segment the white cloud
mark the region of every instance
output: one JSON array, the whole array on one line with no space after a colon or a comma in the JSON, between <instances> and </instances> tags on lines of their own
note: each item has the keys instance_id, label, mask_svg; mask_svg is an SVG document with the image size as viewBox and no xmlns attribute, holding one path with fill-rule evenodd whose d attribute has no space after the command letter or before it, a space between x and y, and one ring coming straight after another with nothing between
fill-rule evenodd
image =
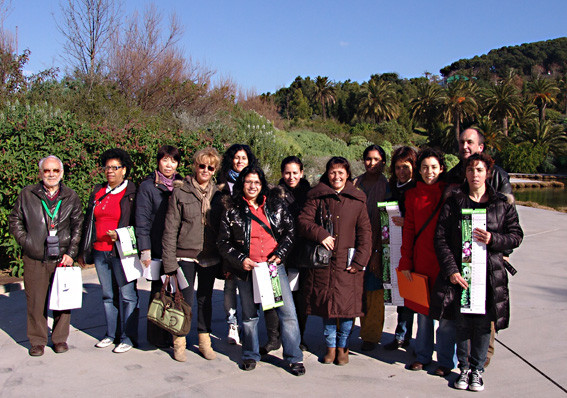
<instances>
[{"instance_id":1,"label":"white cloud","mask_svg":"<svg viewBox=\"0 0 567 398\"><path fill-rule=\"evenodd\" d=\"M350 46L349 45L350 43L346 41L340 41L339 44L339 46L344 47Z\"/></svg>"}]
</instances>

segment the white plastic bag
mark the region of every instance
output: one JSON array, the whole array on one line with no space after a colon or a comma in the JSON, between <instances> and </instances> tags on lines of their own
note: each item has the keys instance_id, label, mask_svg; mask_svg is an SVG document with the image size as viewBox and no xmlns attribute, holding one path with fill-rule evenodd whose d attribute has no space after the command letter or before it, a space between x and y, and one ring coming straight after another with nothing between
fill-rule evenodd
<instances>
[{"instance_id":1,"label":"white plastic bag","mask_svg":"<svg viewBox=\"0 0 567 398\"><path fill-rule=\"evenodd\" d=\"M49 304L49 309L61 311L74 309L82 307L82 295L83 289L81 269L80 267L57 267L55 272L51 289Z\"/></svg>"}]
</instances>

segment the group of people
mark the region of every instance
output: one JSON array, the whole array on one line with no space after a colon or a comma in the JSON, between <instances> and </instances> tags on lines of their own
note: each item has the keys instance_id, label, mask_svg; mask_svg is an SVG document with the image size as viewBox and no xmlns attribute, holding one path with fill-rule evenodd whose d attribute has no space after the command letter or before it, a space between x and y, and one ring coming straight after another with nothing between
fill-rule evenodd
<instances>
[{"instance_id":1,"label":"group of people","mask_svg":"<svg viewBox=\"0 0 567 398\"><path fill-rule=\"evenodd\" d=\"M383 348L393 350L410 345L414 313L418 314L415 348L416 360L407 367L419 371L433 361L435 321L437 320L437 374L446 377L457 364L462 372L454 387L461 389L483 390L482 376L492 333L508 326L509 310L505 256L521 243L522 235L507 176L484 151L483 134L470 128L459 136L461 163L447 173L443 153L429 147L416 152L412 147L400 147L392 153L389 182L384 173L386 154L379 145L370 145L362 154L366 172L354 179L347 158L331 157L319 182L312 187L303 174L303 164L297 156L286 157L281 164L281 179L276 187L269 184L259 163L248 145L234 144L222 156L212 147L200 150L194 155L193 174L183 178L177 172L181 157L178 148L163 145L157 153L156 170L137 187L128 178L133 166L130 155L120 148L109 149L99 157L106 183L94 185L84 220L78 195L62 183L63 163L55 156L46 157L39 162L40 183L23 188L10 215L10 231L22 247L30 356L41 356L48 341L46 302L55 267L94 262L101 287L107 330L95 347L104 348L114 345L113 352L124 353L137 345L139 300L135 280L127 282L116 247L117 228L134 226L142 266L161 263L161 274L172 275L181 272L189 285L181 291L186 302L192 305L196 277L198 348L204 359L216 358L211 342L212 296L215 279L224 279L224 301L229 343L242 345L242 369L253 370L261 356L281 346L291 374L304 375L303 351L309 349L303 338L308 314L321 317L326 350L321 363L343 365L349 363L349 340L356 317L361 317L361 350L373 350L381 340L384 317L384 295L380 219L376 203L388 200L398 201L401 217L392 217L395 224L402 227L403 237L399 267L402 277L412 280L412 271L428 276L431 301L429 309L407 300L399 309L395 339ZM462 275L461 209L486 209L486 230L474 229L474 240L487 246L487 295L484 315L461 314L460 304L461 291L469 287ZM264 311L268 342L260 348L258 330L260 304L254 303L253 270L267 262L280 279L282 306ZM186 337L173 336L148 321L147 342L164 349L173 346L174 360L186 361ZM70 311L53 311L52 346L57 354L67 351ZM304 242L312 241L331 253L327 266L311 267L304 265ZM151 281L151 296L162 290L162 279ZM299 275L298 290L290 288L291 275ZM46 249L57 236L58 254ZM237 296L240 300L241 313L237 313Z\"/></svg>"}]
</instances>

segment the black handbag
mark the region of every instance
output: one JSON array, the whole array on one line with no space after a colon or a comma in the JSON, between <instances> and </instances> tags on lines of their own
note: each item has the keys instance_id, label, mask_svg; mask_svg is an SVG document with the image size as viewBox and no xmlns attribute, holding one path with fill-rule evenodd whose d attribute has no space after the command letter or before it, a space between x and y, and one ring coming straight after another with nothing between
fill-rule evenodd
<instances>
[{"instance_id":1,"label":"black handbag","mask_svg":"<svg viewBox=\"0 0 567 398\"><path fill-rule=\"evenodd\" d=\"M319 268L328 267L332 256L332 252L319 243L314 241L307 240L301 245L299 252L298 266L305 268ZM315 218L315 222L319 225L323 227L330 233L331 237L334 233L331 215L328 207L324 201L321 202L324 209L320 206L317 210Z\"/></svg>"},{"instance_id":2,"label":"black handbag","mask_svg":"<svg viewBox=\"0 0 567 398\"><path fill-rule=\"evenodd\" d=\"M83 260L85 264L94 264L93 253L93 244L96 240L96 230L94 216L94 205L89 214L87 214L85 226L84 227L80 250Z\"/></svg>"},{"instance_id":3,"label":"black handbag","mask_svg":"<svg viewBox=\"0 0 567 398\"><path fill-rule=\"evenodd\" d=\"M175 336L186 336L190 331L192 315L192 310L190 305L184 300L180 290L176 275L171 276L174 280L176 285L175 293L172 293L166 289L170 284L170 275L165 278L161 291L156 293L148 308L147 319L161 328L169 332Z\"/></svg>"}]
</instances>

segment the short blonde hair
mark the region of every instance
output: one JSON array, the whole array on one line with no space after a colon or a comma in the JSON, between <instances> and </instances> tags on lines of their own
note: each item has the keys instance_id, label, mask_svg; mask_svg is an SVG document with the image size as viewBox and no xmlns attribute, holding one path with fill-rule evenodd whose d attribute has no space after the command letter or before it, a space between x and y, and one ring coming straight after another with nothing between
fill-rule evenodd
<instances>
[{"instance_id":1,"label":"short blonde hair","mask_svg":"<svg viewBox=\"0 0 567 398\"><path fill-rule=\"evenodd\" d=\"M215 170L218 170L219 166L220 166L221 158L218 152L215 148L211 147L206 147L196 152L194 156L194 164L202 164L206 162L215 167Z\"/></svg>"}]
</instances>

